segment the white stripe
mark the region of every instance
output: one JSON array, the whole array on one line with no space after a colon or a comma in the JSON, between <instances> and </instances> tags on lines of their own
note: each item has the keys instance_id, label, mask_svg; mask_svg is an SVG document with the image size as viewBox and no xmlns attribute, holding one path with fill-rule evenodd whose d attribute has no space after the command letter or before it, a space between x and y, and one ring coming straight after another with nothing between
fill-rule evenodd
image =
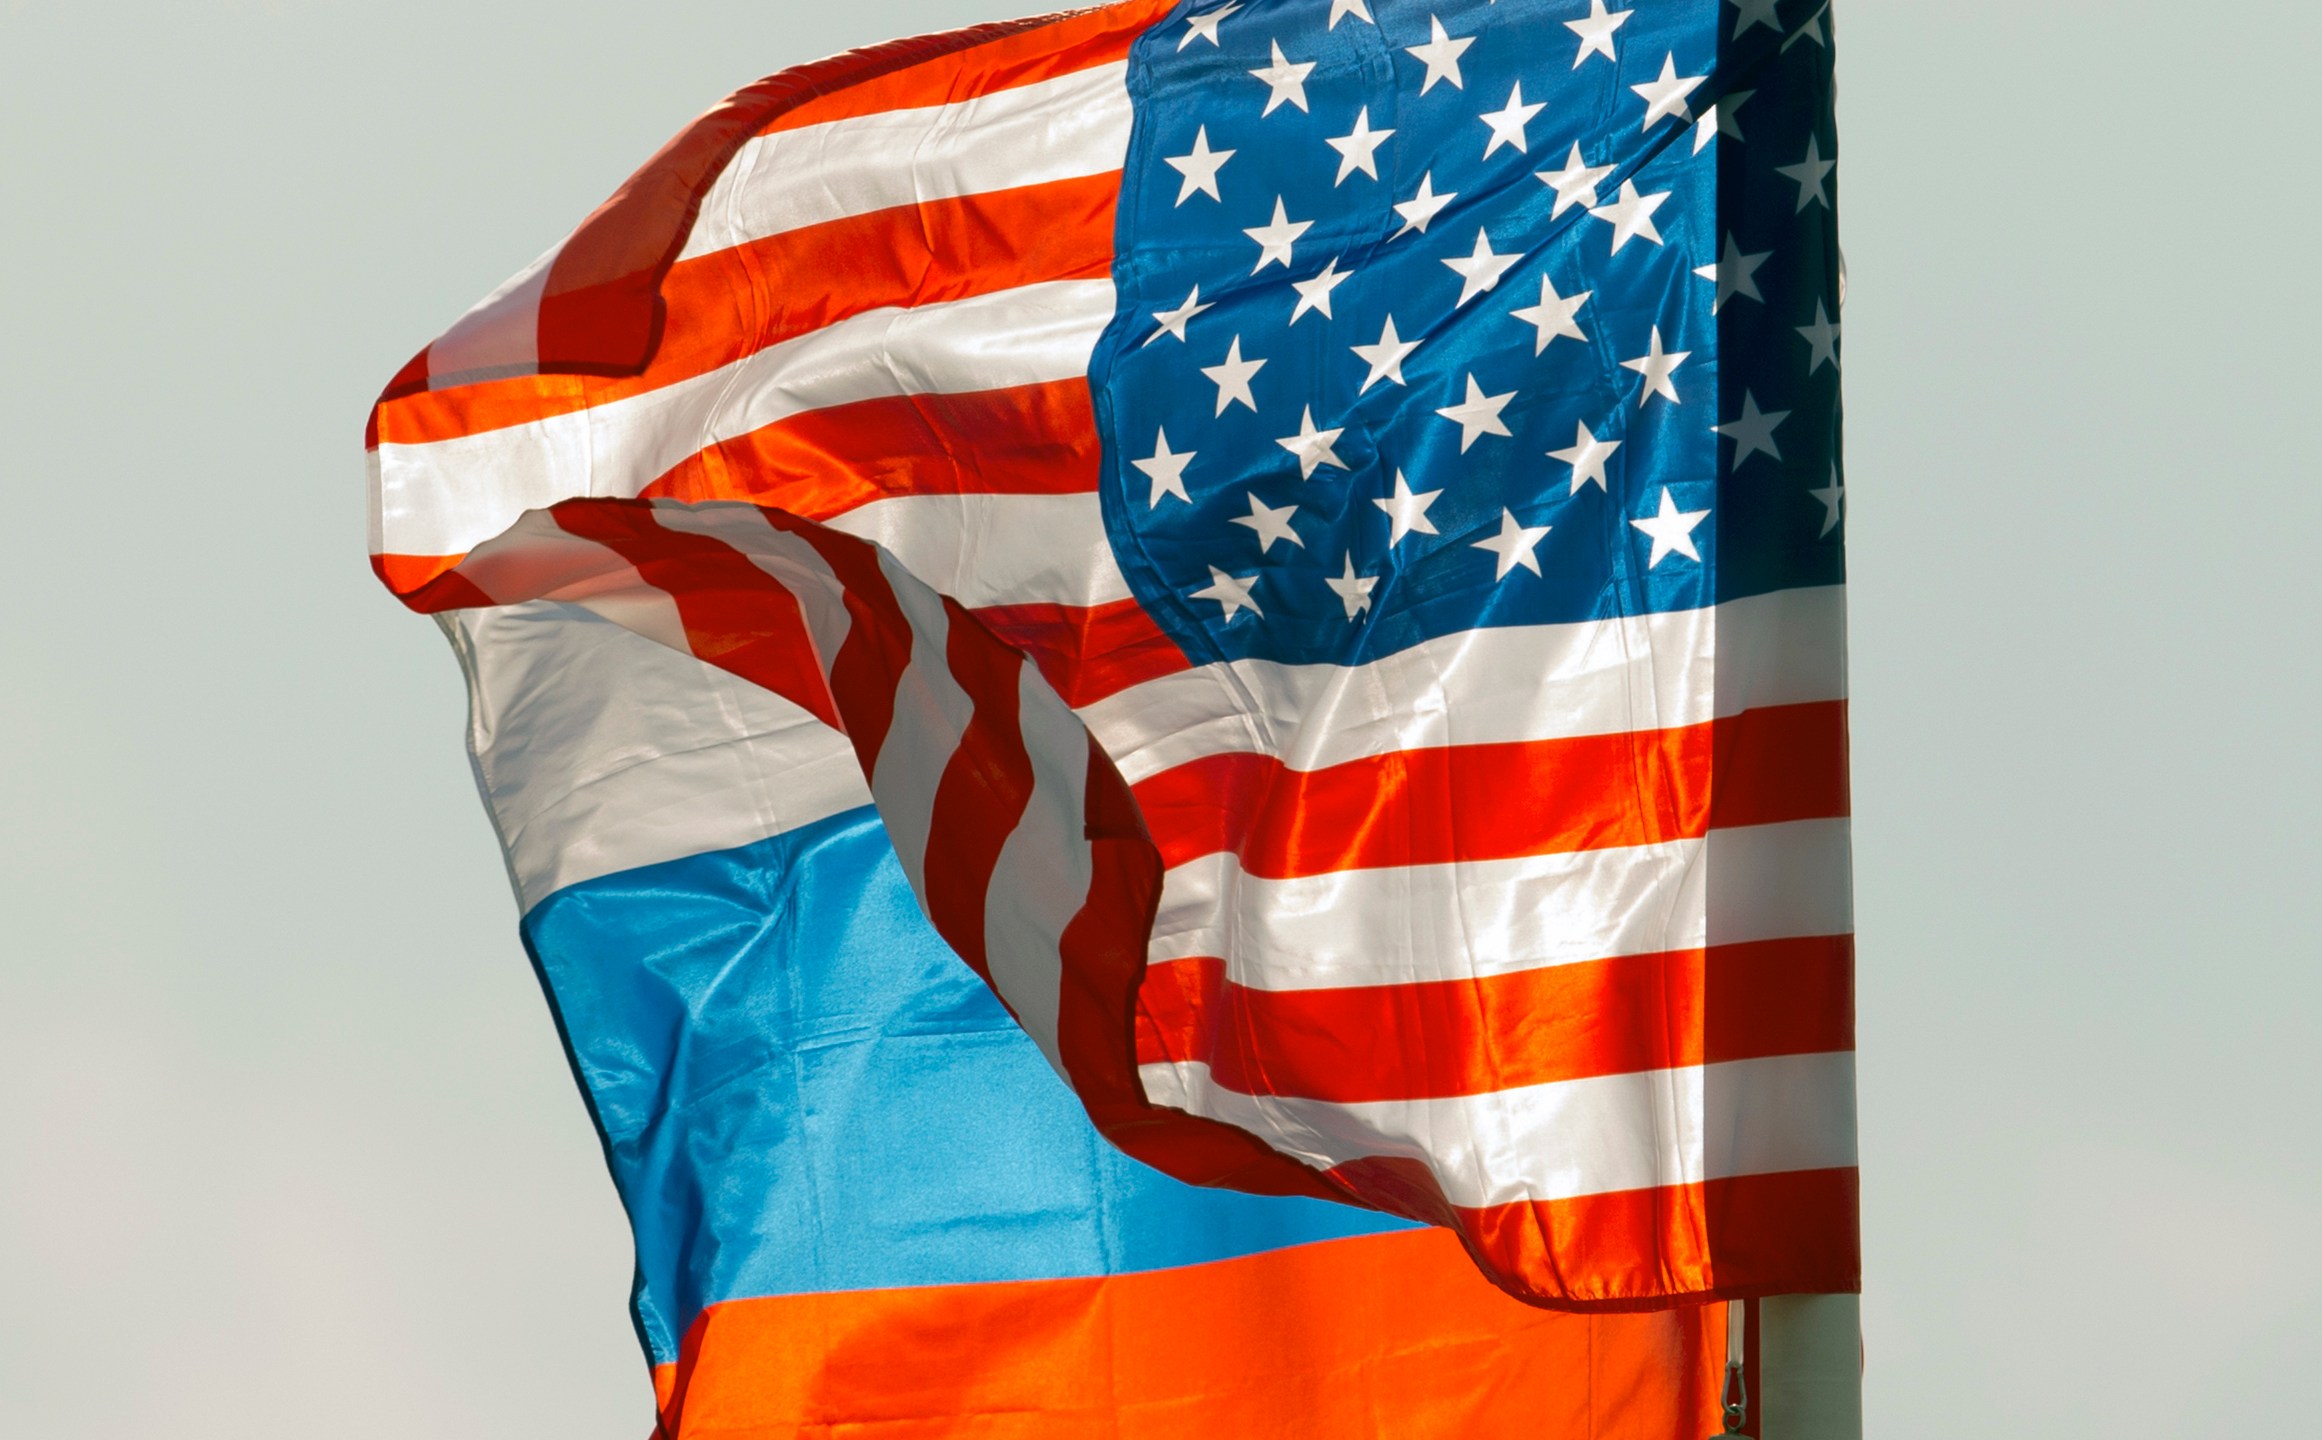
<instances>
[{"instance_id":1,"label":"white stripe","mask_svg":"<svg viewBox=\"0 0 2322 1440\"><path fill-rule=\"evenodd\" d=\"M1230 752L1269 754L1302 771L1401 750L1562 738L1689 726L1756 707L1842 699L1845 695L1844 587L1786 591L1703 609L1558 625L1481 629L1450 635L1356 667L1247 660L1211 665L1153 680L1083 708L1081 714L1131 784L1201 756Z\"/></svg>"},{"instance_id":2,"label":"white stripe","mask_svg":"<svg viewBox=\"0 0 2322 1440\"><path fill-rule=\"evenodd\" d=\"M756 137L745 144L714 183L679 258L690 258L812 224L899 206L1119 171L1124 165L1132 118L1123 61L947 105L885 112Z\"/></svg>"},{"instance_id":3,"label":"white stripe","mask_svg":"<svg viewBox=\"0 0 2322 1440\"><path fill-rule=\"evenodd\" d=\"M630 496L702 449L805 412L872 398L974 391L1068 380L1085 375L1096 340L1112 317L1115 296L1109 280L1042 283L920 308L873 310L759 352L714 371L589 409L425 444L380 446L377 487L382 553L433 555L463 554L507 528L523 511L582 496Z\"/></svg>"},{"instance_id":4,"label":"white stripe","mask_svg":"<svg viewBox=\"0 0 2322 1440\"><path fill-rule=\"evenodd\" d=\"M600 876L752 843L871 802L850 742L808 713L749 682L573 606L537 602L450 613L441 619L466 672L471 694L470 746L480 787L499 832L520 903L527 910L558 889Z\"/></svg>"},{"instance_id":5,"label":"white stripe","mask_svg":"<svg viewBox=\"0 0 2322 1440\"><path fill-rule=\"evenodd\" d=\"M1059 948L1062 936L1087 899L1094 863L1086 836L1085 791L1090 751L1088 733L1028 662L1019 673L1019 728L1034 771L1034 788L1021 819L1001 848L987 891L984 940L991 983L1058 1072L1069 1081L1057 1042L1063 966Z\"/></svg>"},{"instance_id":6,"label":"white stripe","mask_svg":"<svg viewBox=\"0 0 2322 1440\"><path fill-rule=\"evenodd\" d=\"M872 770L871 788L898 858L923 909L926 905L925 870L932 829L932 810L939 784L973 715L973 704L951 672L947 657L949 617L935 592L918 583L889 556L881 556L881 567L913 631L912 656L897 684L892 721Z\"/></svg>"},{"instance_id":7,"label":"white stripe","mask_svg":"<svg viewBox=\"0 0 2322 1440\"><path fill-rule=\"evenodd\" d=\"M1172 868L1166 876L1148 957L1155 962L1197 956L1222 958L1233 981L1252 988L1290 990L1452 981L1619 956L1697 949L1705 945L1852 933L1849 821L1833 819L1715 830L1707 838L1494 861L1356 870L1285 880L1249 877L1231 854L1212 855Z\"/></svg>"},{"instance_id":8,"label":"white stripe","mask_svg":"<svg viewBox=\"0 0 2322 1440\"><path fill-rule=\"evenodd\" d=\"M1104 526L1099 496L1089 495L939 495L894 497L873 502L828 521L831 528L879 542L928 586L971 607L1043 602L1075 606L1094 606L1131 597L1128 583L1116 564Z\"/></svg>"},{"instance_id":9,"label":"white stripe","mask_svg":"<svg viewBox=\"0 0 2322 1440\"><path fill-rule=\"evenodd\" d=\"M1237 1125L1307 1163L1326 1168L1368 1157L1406 1157L1427 1163L1453 1206L1473 1208L1690 1184L1739 1176L1852 1166L1857 1163L1853 1054L1833 1052L1585 1078L1459 1097L1343 1104L1307 1099L1244 1095L1217 1087L1199 1062L1148 1064L1139 1073L1151 1101Z\"/></svg>"}]
</instances>

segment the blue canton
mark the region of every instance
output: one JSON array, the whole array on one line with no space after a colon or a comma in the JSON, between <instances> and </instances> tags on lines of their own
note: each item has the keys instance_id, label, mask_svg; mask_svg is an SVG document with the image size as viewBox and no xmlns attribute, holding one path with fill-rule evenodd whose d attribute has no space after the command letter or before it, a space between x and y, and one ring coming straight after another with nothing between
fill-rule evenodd
<instances>
[{"instance_id":1,"label":"blue canton","mask_svg":"<svg viewBox=\"0 0 2322 1440\"><path fill-rule=\"evenodd\" d=\"M1136 113L1119 210L1116 313L1090 375L1106 444L1103 502L1109 537L1139 602L1193 658L1357 663L1469 628L1579 621L1678 609L1843 578L1832 45L1827 0L1458 0L1214 0L1182 6L1135 44L1128 78Z\"/></svg>"}]
</instances>

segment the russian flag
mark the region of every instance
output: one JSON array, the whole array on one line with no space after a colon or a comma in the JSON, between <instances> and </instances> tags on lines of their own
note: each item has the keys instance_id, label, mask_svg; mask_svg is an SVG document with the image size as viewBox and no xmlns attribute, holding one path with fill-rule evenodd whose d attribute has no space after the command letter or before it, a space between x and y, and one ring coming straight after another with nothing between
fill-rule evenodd
<instances>
[{"instance_id":1,"label":"russian flag","mask_svg":"<svg viewBox=\"0 0 2322 1440\"><path fill-rule=\"evenodd\" d=\"M1668 1437L1715 1431L1727 1307L1580 1316L1524 1306L1484 1280L1449 1233L1336 1203L1188 1187L1127 1158L1102 1140L1034 1043L925 920L844 743L767 785L768 760L831 733L803 711L708 664L558 604L461 611L443 618L470 677L474 761L525 908L522 927L636 1233L634 1308L668 1436L1302 1436L1365 1435Z\"/></svg>"}]
</instances>

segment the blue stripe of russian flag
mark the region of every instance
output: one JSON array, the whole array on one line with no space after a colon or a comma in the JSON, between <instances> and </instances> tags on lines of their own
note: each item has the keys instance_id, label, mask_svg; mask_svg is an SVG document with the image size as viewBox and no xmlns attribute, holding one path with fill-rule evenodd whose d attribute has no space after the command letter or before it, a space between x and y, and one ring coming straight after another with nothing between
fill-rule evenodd
<instances>
[{"instance_id":1,"label":"blue stripe of russian flag","mask_svg":"<svg viewBox=\"0 0 2322 1440\"><path fill-rule=\"evenodd\" d=\"M1266 1198L1185 1186L1119 1154L1096 1134L1070 1092L987 988L939 939L918 908L876 813L864 806L761 842L579 882L545 898L524 917L523 936L549 990L637 1236L637 1322L656 1363L668 1362L701 1309L729 1299L836 1291L1107 1275L1198 1264L1333 1238L1410 1228L1404 1221L1322 1201Z\"/></svg>"}]
</instances>

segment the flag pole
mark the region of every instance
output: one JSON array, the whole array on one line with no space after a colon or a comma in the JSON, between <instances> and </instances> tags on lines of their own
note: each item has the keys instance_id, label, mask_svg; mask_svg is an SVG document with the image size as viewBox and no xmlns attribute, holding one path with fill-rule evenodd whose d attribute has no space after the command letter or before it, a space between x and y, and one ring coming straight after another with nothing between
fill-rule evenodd
<instances>
[{"instance_id":1,"label":"flag pole","mask_svg":"<svg viewBox=\"0 0 2322 1440\"><path fill-rule=\"evenodd\" d=\"M1723 1435L1730 1436L1742 1434L1748 1419L1748 1393L1744 1375L1746 1347L1746 1301L1737 1299L1727 1302L1727 1363L1721 1398L1723 1417Z\"/></svg>"}]
</instances>

